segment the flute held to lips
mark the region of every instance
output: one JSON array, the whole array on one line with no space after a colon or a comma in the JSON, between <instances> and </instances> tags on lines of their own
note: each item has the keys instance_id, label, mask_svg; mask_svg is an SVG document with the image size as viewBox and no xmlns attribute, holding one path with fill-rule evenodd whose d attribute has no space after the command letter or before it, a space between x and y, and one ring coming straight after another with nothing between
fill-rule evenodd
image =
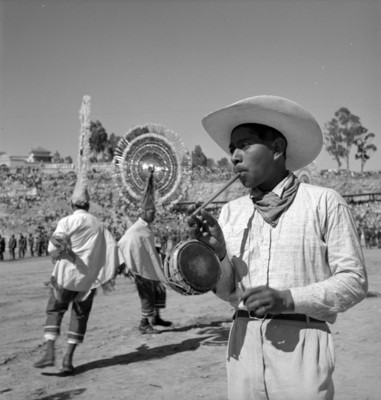
<instances>
[{"instance_id":1,"label":"flute held to lips","mask_svg":"<svg viewBox=\"0 0 381 400\"><path fill-rule=\"evenodd\" d=\"M191 217L196 216L199 212L201 210L205 208L216 198L232 184L240 177L240 174L237 174L229 180L221 189L205 202L194 211L190 216Z\"/></svg>"}]
</instances>

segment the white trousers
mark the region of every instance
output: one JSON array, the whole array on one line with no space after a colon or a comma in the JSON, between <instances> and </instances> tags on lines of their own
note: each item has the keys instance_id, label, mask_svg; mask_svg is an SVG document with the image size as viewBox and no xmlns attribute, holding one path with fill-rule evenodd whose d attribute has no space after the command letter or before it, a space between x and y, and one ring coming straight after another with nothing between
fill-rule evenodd
<instances>
[{"instance_id":1,"label":"white trousers","mask_svg":"<svg viewBox=\"0 0 381 400\"><path fill-rule=\"evenodd\" d=\"M335 361L333 337L326 323L294 321L274 319L256 320L245 318L236 318L231 328L227 352L228 400L332 400L334 396L334 389L332 377Z\"/></svg>"}]
</instances>

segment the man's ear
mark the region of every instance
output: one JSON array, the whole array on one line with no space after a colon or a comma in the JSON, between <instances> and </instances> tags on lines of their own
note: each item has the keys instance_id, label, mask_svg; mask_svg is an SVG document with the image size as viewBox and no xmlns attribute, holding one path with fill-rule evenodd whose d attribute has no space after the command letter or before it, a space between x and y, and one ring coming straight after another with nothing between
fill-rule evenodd
<instances>
[{"instance_id":1,"label":"man's ear","mask_svg":"<svg viewBox=\"0 0 381 400\"><path fill-rule=\"evenodd\" d=\"M282 138L276 138L273 142L272 146L273 148L274 157L277 159L279 157L283 155L285 158L286 148L286 141Z\"/></svg>"}]
</instances>

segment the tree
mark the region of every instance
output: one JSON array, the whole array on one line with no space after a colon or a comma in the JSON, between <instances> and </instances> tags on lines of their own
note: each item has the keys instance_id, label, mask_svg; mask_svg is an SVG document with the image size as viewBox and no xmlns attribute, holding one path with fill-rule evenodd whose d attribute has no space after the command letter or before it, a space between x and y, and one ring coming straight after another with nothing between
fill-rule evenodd
<instances>
[{"instance_id":1,"label":"tree","mask_svg":"<svg viewBox=\"0 0 381 400\"><path fill-rule=\"evenodd\" d=\"M207 158L203 152L200 145L196 145L195 148L192 153L192 169L197 167L200 166L206 166L207 164Z\"/></svg>"},{"instance_id":2,"label":"tree","mask_svg":"<svg viewBox=\"0 0 381 400\"><path fill-rule=\"evenodd\" d=\"M341 160L344 159L346 163L346 169L349 170L349 158L351 147L355 142L357 138L363 134L365 129L361 124L359 117L353 114L345 107L341 107L334 115L335 117L325 125L324 139L327 152L335 159L338 164L338 168L340 168L342 164Z\"/></svg>"},{"instance_id":3,"label":"tree","mask_svg":"<svg viewBox=\"0 0 381 400\"><path fill-rule=\"evenodd\" d=\"M68 164L73 164L73 160L71 156L68 156L64 158L64 162Z\"/></svg>"},{"instance_id":4,"label":"tree","mask_svg":"<svg viewBox=\"0 0 381 400\"><path fill-rule=\"evenodd\" d=\"M108 140L108 136L106 131L101 122L98 119L96 122L90 121L90 129L91 133L90 140L90 149L93 155L92 160L98 160L100 155L103 160L104 153L107 146Z\"/></svg>"},{"instance_id":5,"label":"tree","mask_svg":"<svg viewBox=\"0 0 381 400\"><path fill-rule=\"evenodd\" d=\"M368 143L375 137L375 133L368 133L368 129L365 129L365 131L361 137L361 138L356 138L355 143L357 147L357 152L355 155L355 159L360 159L361 163L361 172L364 172L364 168L365 164L370 158L373 153L377 150L377 146L372 143Z\"/></svg>"},{"instance_id":6,"label":"tree","mask_svg":"<svg viewBox=\"0 0 381 400\"><path fill-rule=\"evenodd\" d=\"M108 161L111 161L113 159L116 147L117 147L118 143L121 138L120 136L116 136L113 132L109 137L106 150L106 157Z\"/></svg>"},{"instance_id":7,"label":"tree","mask_svg":"<svg viewBox=\"0 0 381 400\"><path fill-rule=\"evenodd\" d=\"M220 169L224 171L231 171L233 167L232 163L227 159L229 158L224 157L217 161L217 164Z\"/></svg>"},{"instance_id":8,"label":"tree","mask_svg":"<svg viewBox=\"0 0 381 400\"><path fill-rule=\"evenodd\" d=\"M207 158L206 165L209 169L213 170L216 166L215 160L212 158Z\"/></svg>"},{"instance_id":9,"label":"tree","mask_svg":"<svg viewBox=\"0 0 381 400\"><path fill-rule=\"evenodd\" d=\"M342 164L341 160L344 156L345 152L345 148L342 143L342 139L339 132L339 128L338 123L336 119L333 119L325 125L325 129L324 136L325 147L328 153L334 158L338 165L338 169L340 169Z\"/></svg>"}]
</instances>

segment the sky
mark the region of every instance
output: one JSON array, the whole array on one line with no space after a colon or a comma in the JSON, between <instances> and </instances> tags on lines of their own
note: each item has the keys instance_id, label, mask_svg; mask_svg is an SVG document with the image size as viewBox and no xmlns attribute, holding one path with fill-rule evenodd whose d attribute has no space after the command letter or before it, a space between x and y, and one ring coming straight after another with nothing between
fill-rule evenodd
<instances>
[{"instance_id":1,"label":"sky","mask_svg":"<svg viewBox=\"0 0 381 400\"><path fill-rule=\"evenodd\" d=\"M374 143L379 149L365 165L366 171L381 170L381 1L376 0L78 0L0 0L0 151L13 155L28 155L33 148L41 147L65 157L69 155L76 161L78 152L80 124L78 112L84 95L91 95L91 120L99 120L109 134L124 136L133 126L156 122L177 133L190 151L199 144L207 157L217 160L227 156L202 129L201 120L207 114L244 98L265 94L286 97L300 104L313 114L322 128L340 107L345 107L359 117L363 126L376 135ZM324 148L315 163L322 169L338 167ZM350 169L359 172L361 163L351 154Z\"/></svg>"}]
</instances>

